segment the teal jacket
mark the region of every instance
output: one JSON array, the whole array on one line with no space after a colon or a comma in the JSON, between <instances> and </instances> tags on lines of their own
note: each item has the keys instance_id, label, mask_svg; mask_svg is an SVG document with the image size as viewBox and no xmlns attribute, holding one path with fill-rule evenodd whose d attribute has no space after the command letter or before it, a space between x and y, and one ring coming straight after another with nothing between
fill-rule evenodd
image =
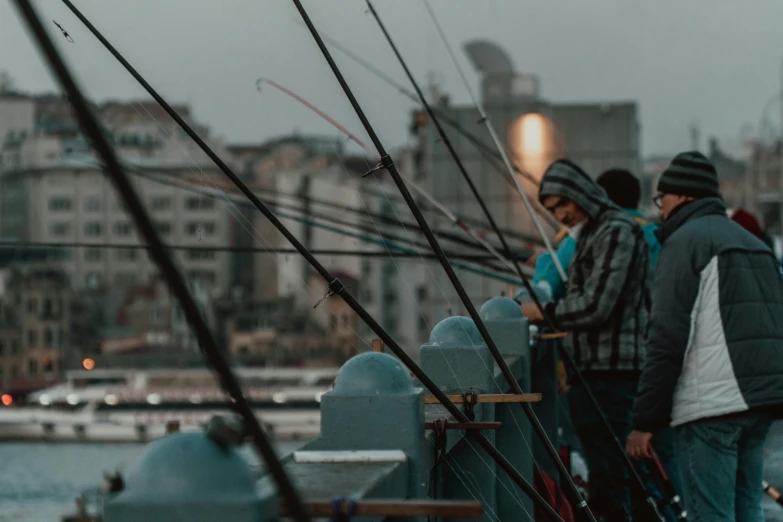
<instances>
[{"instance_id":1,"label":"teal jacket","mask_svg":"<svg viewBox=\"0 0 783 522\"><path fill-rule=\"evenodd\" d=\"M550 294L553 300L560 300L565 294L565 285L549 253L542 253L537 260L533 281L535 285L545 288ZM660 248L660 244L655 234L658 225L650 222L641 226L650 250L650 273L652 279L656 267ZM568 235L561 242L556 252L557 256L566 274L577 246L576 241ZM626 213L635 218L645 219L642 213L634 209L623 209Z\"/></svg>"}]
</instances>

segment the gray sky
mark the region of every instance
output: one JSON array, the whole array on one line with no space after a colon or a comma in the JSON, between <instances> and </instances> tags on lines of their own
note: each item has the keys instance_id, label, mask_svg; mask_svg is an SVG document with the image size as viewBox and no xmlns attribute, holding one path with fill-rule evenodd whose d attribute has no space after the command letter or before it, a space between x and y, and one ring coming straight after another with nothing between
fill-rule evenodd
<instances>
[{"instance_id":1,"label":"gray sky","mask_svg":"<svg viewBox=\"0 0 783 522\"><path fill-rule=\"evenodd\" d=\"M559 102L636 100L640 108L644 154L671 153L690 146L688 123L700 122L703 149L708 134L736 140L743 125L757 127L763 105L779 89L783 42L778 35L783 5L779 0L703 0L522 2L518 0L430 0L454 47L474 38L490 38L507 50L518 71L539 74L543 97ZM214 132L234 142L256 142L292 131L332 133L330 125L280 92L257 93L254 83L259 76L269 77L305 97L362 138L366 135L308 32L299 23L294 3L284 0L74 0L76 5L168 101L190 102L198 119L210 125ZM97 100L139 98L146 94L58 0L38 0L37 7L88 95ZM469 102L469 97L420 0L377 0L375 5L416 77L423 82L428 70L434 69L455 102ZM310 0L303 2L318 29L356 51L405 84L403 73L361 0ZM405 142L411 102L334 50L333 54L387 149ZM53 89L54 83L10 2L0 2L0 67L13 75L17 88L38 92ZM68 44L50 20L55 19L76 39ZM460 51L460 57L475 90L477 78ZM781 119L776 106L769 114L774 123Z\"/></svg>"}]
</instances>

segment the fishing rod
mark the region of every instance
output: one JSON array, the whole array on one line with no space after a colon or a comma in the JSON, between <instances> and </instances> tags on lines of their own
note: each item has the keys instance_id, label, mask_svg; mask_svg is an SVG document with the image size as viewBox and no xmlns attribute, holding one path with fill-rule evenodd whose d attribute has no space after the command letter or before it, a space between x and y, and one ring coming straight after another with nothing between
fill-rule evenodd
<instances>
[{"instance_id":1,"label":"fishing rod","mask_svg":"<svg viewBox=\"0 0 783 522\"><path fill-rule=\"evenodd\" d=\"M396 226L402 225L421 231L416 223L404 220L377 212L350 206L310 196L285 192L263 185L247 184L251 188L255 188L263 192L311 204L319 205L359 215L365 218L369 217ZM539 241L538 237L512 231L501 229L506 237L510 236L517 241L529 243L535 243ZM429 194L423 191L419 193L430 202L435 207L442 204L436 200ZM460 216L456 216L462 223L479 223L479 220ZM184 178L196 185L207 185L198 177ZM486 229L481 229L474 232L482 238L492 231ZM228 192L235 192L234 188L227 188L217 183L209 182L213 187L217 186ZM405 182L418 191L423 189L409 180ZM387 194L368 193L373 196L387 198ZM141 172L152 171L152 169L139 168ZM439 234L448 234L446 231ZM427 211L434 211L432 208Z\"/></svg>"},{"instance_id":2,"label":"fishing rod","mask_svg":"<svg viewBox=\"0 0 783 522\"><path fill-rule=\"evenodd\" d=\"M215 153L179 115L138 73L69 0L61 0L85 26L161 106L199 147L241 191L306 260L327 283L329 289L322 299L337 295L347 304L384 343L387 348L397 357L454 418L461 422L470 423L468 417L449 398L356 300L339 279L333 276L296 238ZM555 511L535 489L494 446L480 430L466 430L521 490L555 522L564 522ZM295 0L298 10L306 16L300 3ZM438 246L439 260L444 255ZM426 227L427 234L432 238L432 232ZM493 342L493 348L498 351Z\"/></svg>"},{"instance_id":3,"label":"fishing rod","mask_svg":"<svg viewBox=\"0 0 783 522\"><path fill-rule=\"evenodd\" d=\"M129 179L125 174L82 93L47 34L36 12L28 0L16 0L16 5L46 60L68 98L79 124L102 160L106 173L114 185L141 233L149 244L152 256L179 301L183 312L194 333L207 360L219 378L220 384L232 399L232 407L244 420L244 428L251 437L274 479L294 519L300 522L310 522L310 517L298 493L289 478L275 451L244 396L241 387L215 341L183 278L169 256Z\"/></svg>"},{"instance_id":4,"label":"fishing rod","mask_svg":"<svg viewBox=\"0 0 783 522\"><path fill-rule=\"evenodd\" d=\"M442 213L456 226L460 228L492 253L496 253L496 250L461 219L418 185L407 179L408 184ZM483 201L480 197L475 186L466 171L463 164L456 155L450 141L443 132L436 120L434 119L442 139L444 140L457 165L459 170L469 186L474 195L478 200L483 211L494 231L499 237L506 251L509 250L502 235L498 233L498 228L491 216ZM257 85L264 81L293 97L325 119L352 140L364 149L369 152L369 148L340 124L312 104L288 89L270 80L261 78L257 81ZM498 254L499 259L512 271L515 267L509 261ZM426 101L422 96L422 103L431 111Z\"/></svg>"},{"instance_id":5,"label":"fishing rod","mask_svg":"<svg viewBox=\"0 0 783 522\"><path fill-rule=\"evenodd\" d=\"M448 137L439 123L437 117L423 95L417 83L370 0L365 0L369 10L376 21L415 90L421 102L432 119L440 136L470 187L491 225L496 229L494 221L475 187L471 182ZM561 458L559 454L532 410L529 406L525 411L529 418L539 438L549 454L551 460L570 490L586 520L596 521L592 513ZM518 394L522 393L521 387L507 366L504 371L505 362L496 347L493 354L494 357L497 351L496 360L511 388ZM517 264L514 264L519 276L531 296L536 295ZM537 223L545 243L555 257L540 225L536 220L535 215L525 196L522 192L533 220ZM452 283L460 295L461 285L455 274ZM471 314L478 327L480 319L478 314L473 307ZM500 233L496 230L506 252L510 253L508 246ZM485 341L489 347L491 337L487 331ZM467 309L469 301L466 295L463 303ZM431 243L436 243L437 239L433 236L428 238ZM443 260L444 268L449 265L445 256ZM416 215L415 202L411 209ZM389 171L395 178L393 167ZM514 173L509 171L510 175L516 179ZM485 325L481 324L479 330L483 330ZM401 182L400 190L402 191L404 186ZM383 151L379 149L379 154L384 155ZM419 212L417 217L424 219ZM434 244L432 250L438 245ZM372 133L370 128L367 133Z\"/></svg>"},{"instance_id":6,"label":"fishing rod","mask_svg":"<svg viewBox=\"0 0 783 522\"><path fill-rule=\"evenodd\" d=\"M305 224L320 226L313 218L375 234L386 240L386 239L408 243L418 248L429 248L426 244L395 234L386 231L381 232L373 224L354 222L319 212L309 211L293 204L288 204L271 199L259 197L259 199L268 206L280 209L287 209L302 213L303 217L295 219ZM467 241L462 237L446 232L437 231L436 234L448 240L476 249L480 249L481 245ZM134 173L137 175L153 182L184 189L189 189L184 184L166 181L148 173ZM195 189L194 192L207 197L209 193ZM291 214L276 214L292 219ZM220 199L220 194L213 195ZM396 226L400 226L397 222Z\"/></svg>"},{"instance_id":7,"label":"fishing rod","mask_svg":"<svg viewBox=\"0 0 783 522\"><path fill-rule=\"evenodd\" d=\"M375 220L382 221L385 225L400 228L412 228L418 233L422 232L416 223L395 218L386 215L364 210L346 205L320 200L322 205L331 208L352 214L358 215L365 219L370 218L371 222ZM367 231L368 224L364 221L358 224L313 211L288 203L280 202L274 199L260 198L266 204L285 209L297 211L340 224L356 228L360 228ZM471 236L475 242L468 241L461 235L442 230L436 230L435 234L453 242L476 249L486 248L486 240L471 230ZM131 173L150 179L153 173L141 169ZM410 242L415 244L416 242L407 238L402 239L398 236L395 240ZM191 185L208 186L203 182L199 181L199 183L187 182ZM298 198L298 196L283 194L291 198ZM155 177L156 183L162 177ZM376 233L375 227L369 231ZM461 222L460 229L465 224ZM416 246L423 246L421 243ZM300 199L305 200L305 196Z\"/></svg>"},{"instance_id":8,"label":"fishing rod","mask_svg":"<svg viewBox=\"0 0 783 522\"><path fill-rule=\"evenodd\" d=\"M333 226L320 223L301 217L285 213L278 210L273 213L283 218L289 219L346 236L355 238L361 241L374 244L399 251L413 254L417 251L387 241L382 234L380 240L360 234L343 230ZM507 277L501 274L505 269L497 266L488 261L483 261L478 264L485 265L496 272L491 272L458 262L453 263L455 267L510 284L520 284L517 279ZM149 177L151 181L190 191L214 199L226 199L225 195L206 192L201 191L193 187L186 186ZM234 204L245 206L253 206L247 202L236 202L229 200ZM427 248L426 244L421 248ZM409 241L403 238L402 241Z\"/></svg>"},{"instance_id":9,"label":"fishing rod","mask_svg":"<svg viewBox=\"0 0 783 522\"><path fill-rule=\"evenodd\" d=\"M668 498L666 502L671 508L674 513L677 520L687 520L687 512L682 504L682 500L675 488L653 448L652 445L648 445L648 451L650 455L657 473L659 476L663 485L663 488Z\"/></svg>"},{"instance_id":10,"label":"fishing rod","mask_svg":"<svg viewBox=\"0 0 783 522\"><path fill-rule=\"evenodd\" d=\"M18 249L64 248L73 249L89 248L102 249L135 250L151 250L149 245L138 243L114 243L100 242L96 243L84 242L47 242L0 240L0 250L7 247ZM415 258L436 259L435 254L412 252L389 252L341 249L310 249L311 253L319 255L367 258ZM285 255L298 253L295 249L274 249L254 247L214 246L210 247L186 245L176 245L166 244L167 249L177 251L210 252L247 253L277 255ZM495 256L484 254L467 254L449 253L449 257L471 261L492 260Z\"/></svg>"},{"instance_id":11,"label":"fishing rod","mask_svg":"<svg viewBox=\"0 0 783 522\"><path fill-rule=\"evenodd\" d=\"M465 129L462 125L440 108L433 107L433 110L440 120L455 130L476 148L484 159L512 186L514 181L509 180L507 171L498 162L502 159L498 152L490 147L479 138ZM392 87L406 97L418 104L420 103L419 97L368 61L333 39L321 33L322 38L349 58ZM540 184L538 180L529 173L516 166L513 166L515 172L525 178L535 186ZM545 212L539 208L539 214L553 227L557 229L561 226ZM533 202L534 206L538 205L537 202Z\"/></svg>"},{"instance_id":12,"label":"fishing rod","mask_svg":"<svg viewBox=\"0 0 783 522\"><path fill-rule=\"evenodd\" d=\"M367 174L380 170L388 172L426 236L460 299L478 330L513 392L520 395L524 393L496 345L472 302L439 245L416 203L407 188L392 159L384 147L329 52L299 0L292 0L310 31L315 41L378 152L381 162ZM565 467L559 455L529 403L519 403L534 429L549 453L556 466L565 472ZM588 512L586 516L593 522L592 514ZM587 508L583 499L580 508Z\"/></svg>"},{"instance_id":13,"label":"fishing rod","mask_svg":"<svg viewBox=\"0 0 783 522\"><path fill-rule=\"evenodd\" d=\"M405 181L410 186L450 220L452 224L461 229L497 258L508 268L512 271L516 270L521 280L522 276L521 270L517 262L512 263L508 260L513 258L504 238L466 171L463 164L456 155L452 146L445 134L441 134L453 156L460 170L480 204L484 213L501 242L505 251L509 255L504 258L497 250L470 227L464 221L418 185L410 180ZM363 148L369 152L367 146L333 119L302 98L291 91L275 83L271 83L315 111ZM422 97L422 102L429 107L426 101ZM413 225L420 231L417 225Z\"/></svg>"},{"instance_id":14,"label":"fishing rod","mask_svg":"<svg viewBox=\"0 0 783 522\"><path fill-rule=\"evenodd\" d=\"M590 401L596 409L606 429L614 441L639 491L645 495L650 514L657 521L664 521L651 494L647 491L640 476L611 427L603 411L590 390L584 377L574 361L561 342L557 343L561 356L585 389ZM512 166L484 110L477 100L462 70L434 13L426 0L424 0L425 6L467 89L480 115L482 120L492 137L499 154L503 156L507 168L510 174ZM514 176L518 191L525 201L532 218L537 225L542 240L546 243L559 274L563 282L567 283L567 276L561 265L557 256L552 250L541 226L534 214L524 191ZM554 331L558 331L552 321L533 292L529 291L549 327Z\"/></svg>"},{"instance_id":15,"label":"fishing rod","mask_svg":"<svg viewBox=\"0 0 783 522\"><path fill-rule=\"evenodd\" d=\"M566 273L556 254L548 237L526 193L515 174L515 170L500 140L483 107L478 102L453 52L443 31L427 1L424 0L424 4L428 11L440 36L450 55L461 77L480 116L480 120L488 131L496 149L501 157L509 176L513 180L515 188L520 195L546 247L558 272L562 278L567 279Z\"/></svg>"}]
</instances>

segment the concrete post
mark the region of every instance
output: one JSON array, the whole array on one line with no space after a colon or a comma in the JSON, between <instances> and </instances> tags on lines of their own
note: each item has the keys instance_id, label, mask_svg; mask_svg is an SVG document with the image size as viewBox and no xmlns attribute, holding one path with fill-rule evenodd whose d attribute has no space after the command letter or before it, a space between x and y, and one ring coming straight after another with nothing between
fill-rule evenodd
<instances>
[{"instance_id":1,"label":"concrete post","mask_svg":"<svg viewBox=\"0 0 783 522\"><path fill-rule=\"evenodd\" d=\"M258 522L271 521L277 518L277 498L259 499L256 489L256 478L246 460L218 433L211 434L199 432L171 434L148 445L125 479L120 491L109 494L104 502L103 517L104 522L169 522L175 520L186 520L196 522L219 522L227 520L239 522Z\"/></svg>"},{"instance_id":2,"label":"concrete post","mask_svg":"<svg viewBox=\"0 0 783 522\"><path fill-rule=\"evenodd\" d=\"M424 498L426 494L426 479L428 471L422 453L424 446L424 421L423 391L414 387L408 371L399 360L387 354L366 351L347 361L336 377L334 389L321 397L321 434L318 440L308 445L308 449L327 450L401 450L407 455L409 464L409 498Z\"/></svg>"},{"instance_id":3,"label":"concrete post","mask_svg":"<svg viewBox=\"0 0 783 522\"><path fill-rule=\"evenodd\" d=\"M515 356L520 358L510 367L519 371L517 375L519 384L524 392L530 392L530 351L528 322L522 314L519 305L511 299L503 297L495 297L486 302L480 310L480 315L498 348L504 356ZM503 424L496 434L496 447L523 476L532 484L533 476L532 429L519 404L495 404L495 418ZM502 469L498 469L498 476L496 488L497 515L500 520L512 520L520 517L520 504L527 513L533 513L533 502L521 492ZM504 383L503 392L511 392L501 376Z\"/></svg>"},{"instance_id":4,"label":"concrete post","mask_svg":"<svg viewBox=\"0 0 783 522\"><path fill-rule=\"evenodd\" d=\"M494 367L492 356L472 320L465 317L455 316L443 320L432 330L429 342L421 347L420 356L422 368L442 391L448 394L459 394L463 392L490 393L496 391L493 375ZM475 499L484 502L485 506L482 521L496 520L495 484L496 464L478 446L470 437L464 438L462 433L451 431L449 435L449 445L454 444L443 462L432 470L438 483L438 497L450 499ZM480 404L475 406L476 420L493 421L495 417L493 404ZM495 433L488 429L485 434L491 442L495 443ZM434 453L434 447L429 444L428 450Z\"/></svg>"}]
</instances>

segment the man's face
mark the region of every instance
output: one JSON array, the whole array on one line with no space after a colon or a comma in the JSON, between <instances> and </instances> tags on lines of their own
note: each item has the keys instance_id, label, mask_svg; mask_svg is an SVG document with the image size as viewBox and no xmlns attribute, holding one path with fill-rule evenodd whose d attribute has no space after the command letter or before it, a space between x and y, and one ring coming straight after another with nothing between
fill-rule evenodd
<instances>
[{"instance_id":1,"label":"man's face","mask_svg":"<svg viewBox=\"0 0 783 522\"><path fill-rule=\"evenodd\" d=\"M556 220L564 226L570 228L579 224L587 218L587 215L582 208L578 206L575 202L561 196L551 195L544 198L543 203L544 207L553 215Z\"/></svg>"},{"instance_id":2,"label":"man's face","mask_svg":"<svg viewBox=\"0 0 783 522\"><path fill-rule=\"evenodd\" d=\"M693 200L694 198L686 196L670 194L659 193L654 199L655 204L659 207L662 219L667 220L672 211L681 204L687 201Z\"/></svg>"}]
</instances>

